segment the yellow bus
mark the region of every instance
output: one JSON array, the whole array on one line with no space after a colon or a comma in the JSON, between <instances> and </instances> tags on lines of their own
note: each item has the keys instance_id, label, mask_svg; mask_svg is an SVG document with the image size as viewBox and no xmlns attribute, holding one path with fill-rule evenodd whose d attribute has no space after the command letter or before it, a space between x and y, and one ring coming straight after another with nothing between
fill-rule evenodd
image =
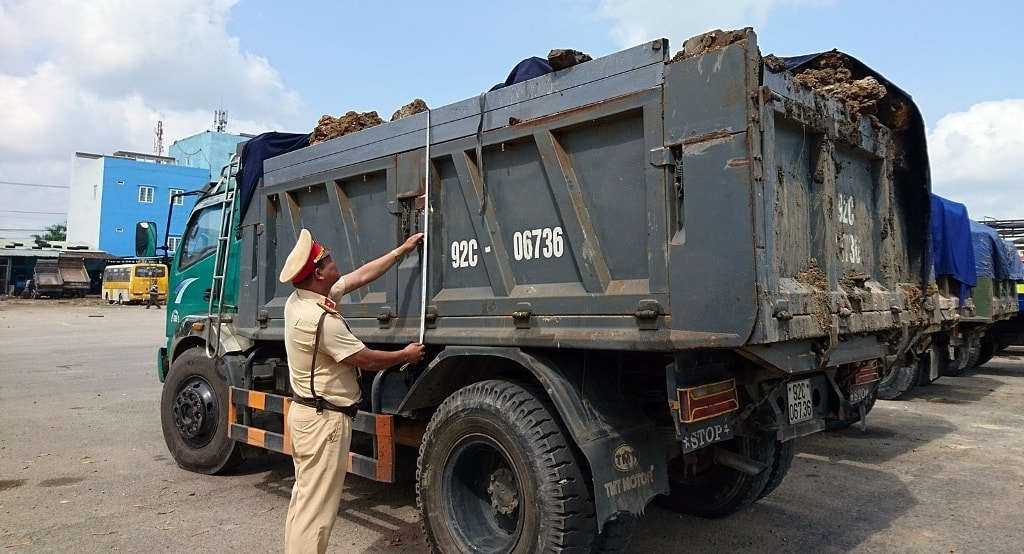
<instances>
[{"instance_id":1,"label":"yellow bus","mask_svg":"<svg viewBox=\"0 0 1024 554\"><path fill-rule=\"evenodd\" d=\"M168 269L166 265L155 263L133 263L106 266L103 273L102 296L109 304L142 303L148 301L148 290L153 283L157 283L158 291L158 300L163 303L167 300L168 282Z\"/></svg>"}]
</instances>

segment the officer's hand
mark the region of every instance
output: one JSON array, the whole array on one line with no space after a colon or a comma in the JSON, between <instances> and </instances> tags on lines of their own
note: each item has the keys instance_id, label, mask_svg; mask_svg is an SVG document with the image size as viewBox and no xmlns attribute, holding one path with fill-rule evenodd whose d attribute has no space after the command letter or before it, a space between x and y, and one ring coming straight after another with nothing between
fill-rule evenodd
<instances>
[{"instance_id":1,"label":"officer's hand","mask_svg":"<svg viewBox=\"0 0 1024 554\"><path fill-rule=\"evenodd\" d=\"M402 351L404 355L403 357L406 361L406 363L419 363L425 358L425 346L421 343L411 343L405 347Z\"/></svg>"},{"instance_id":2,"label":"officer's hand","mask_svg":"<svg viewBox=\"0 0 1024 554\"><path fill-rule=\"evenodd\" d=\"M406 240L400 248L403 253L408 253L412 251L416 246L422 242L425 233L420 232L412 235L408 238Z\"/></svg>"}]
</instances>

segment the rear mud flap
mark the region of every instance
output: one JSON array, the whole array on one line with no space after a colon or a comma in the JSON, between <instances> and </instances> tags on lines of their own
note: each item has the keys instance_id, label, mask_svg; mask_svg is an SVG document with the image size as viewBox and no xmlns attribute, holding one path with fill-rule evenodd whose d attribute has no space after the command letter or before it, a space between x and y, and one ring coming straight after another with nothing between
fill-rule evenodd
<instances>
[{"instance_id":1,"label":"rear mud flap","mask_svg":"<svg viewBox=\"0 0 1024 554\"><path fill-rule=\"evenodd\" d=\"M669 493L666 451L655 428L646 426L616 432L579 445L590 463L593 476L593 486L595 506L601 531L606 522L614 515L623 512L638 515L642 514L649 500L655 496Z\"/></svg>"}]
</instances>

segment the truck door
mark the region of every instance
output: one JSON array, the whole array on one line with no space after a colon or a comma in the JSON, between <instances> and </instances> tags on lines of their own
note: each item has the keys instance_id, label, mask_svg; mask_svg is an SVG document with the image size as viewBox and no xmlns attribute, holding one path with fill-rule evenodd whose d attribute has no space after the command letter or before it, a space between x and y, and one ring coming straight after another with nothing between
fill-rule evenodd
<instances>
[{"instance_id":1,"label":"truck door","mask_svg":"<svg viewBox=\"0 0 1024 554\"><path fill-rule=\"evenodd\" d=\"M168 316L166 333L170 337L181 317L206 312L209 306L209 295L221 220L221 201L201 202L190 216L172 266L167 302Z\"/></svg>"}]
</instances>

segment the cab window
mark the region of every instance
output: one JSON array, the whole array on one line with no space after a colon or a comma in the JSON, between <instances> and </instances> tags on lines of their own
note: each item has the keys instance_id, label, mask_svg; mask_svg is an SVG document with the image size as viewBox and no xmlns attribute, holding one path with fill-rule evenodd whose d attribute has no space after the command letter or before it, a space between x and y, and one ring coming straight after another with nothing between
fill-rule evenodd
<instances>
[{"instance_id":1,"label":"cab window","mask_svg":"<svg viewBox=\"0 0 1024 554\"><path fill-rule=\"evenodd\" d=\"M180 247L179 269L187 267L214 253L216 249L221 216L220 204L205 208L193 215L188 225Z\"/></svg>"}]
</instances>

